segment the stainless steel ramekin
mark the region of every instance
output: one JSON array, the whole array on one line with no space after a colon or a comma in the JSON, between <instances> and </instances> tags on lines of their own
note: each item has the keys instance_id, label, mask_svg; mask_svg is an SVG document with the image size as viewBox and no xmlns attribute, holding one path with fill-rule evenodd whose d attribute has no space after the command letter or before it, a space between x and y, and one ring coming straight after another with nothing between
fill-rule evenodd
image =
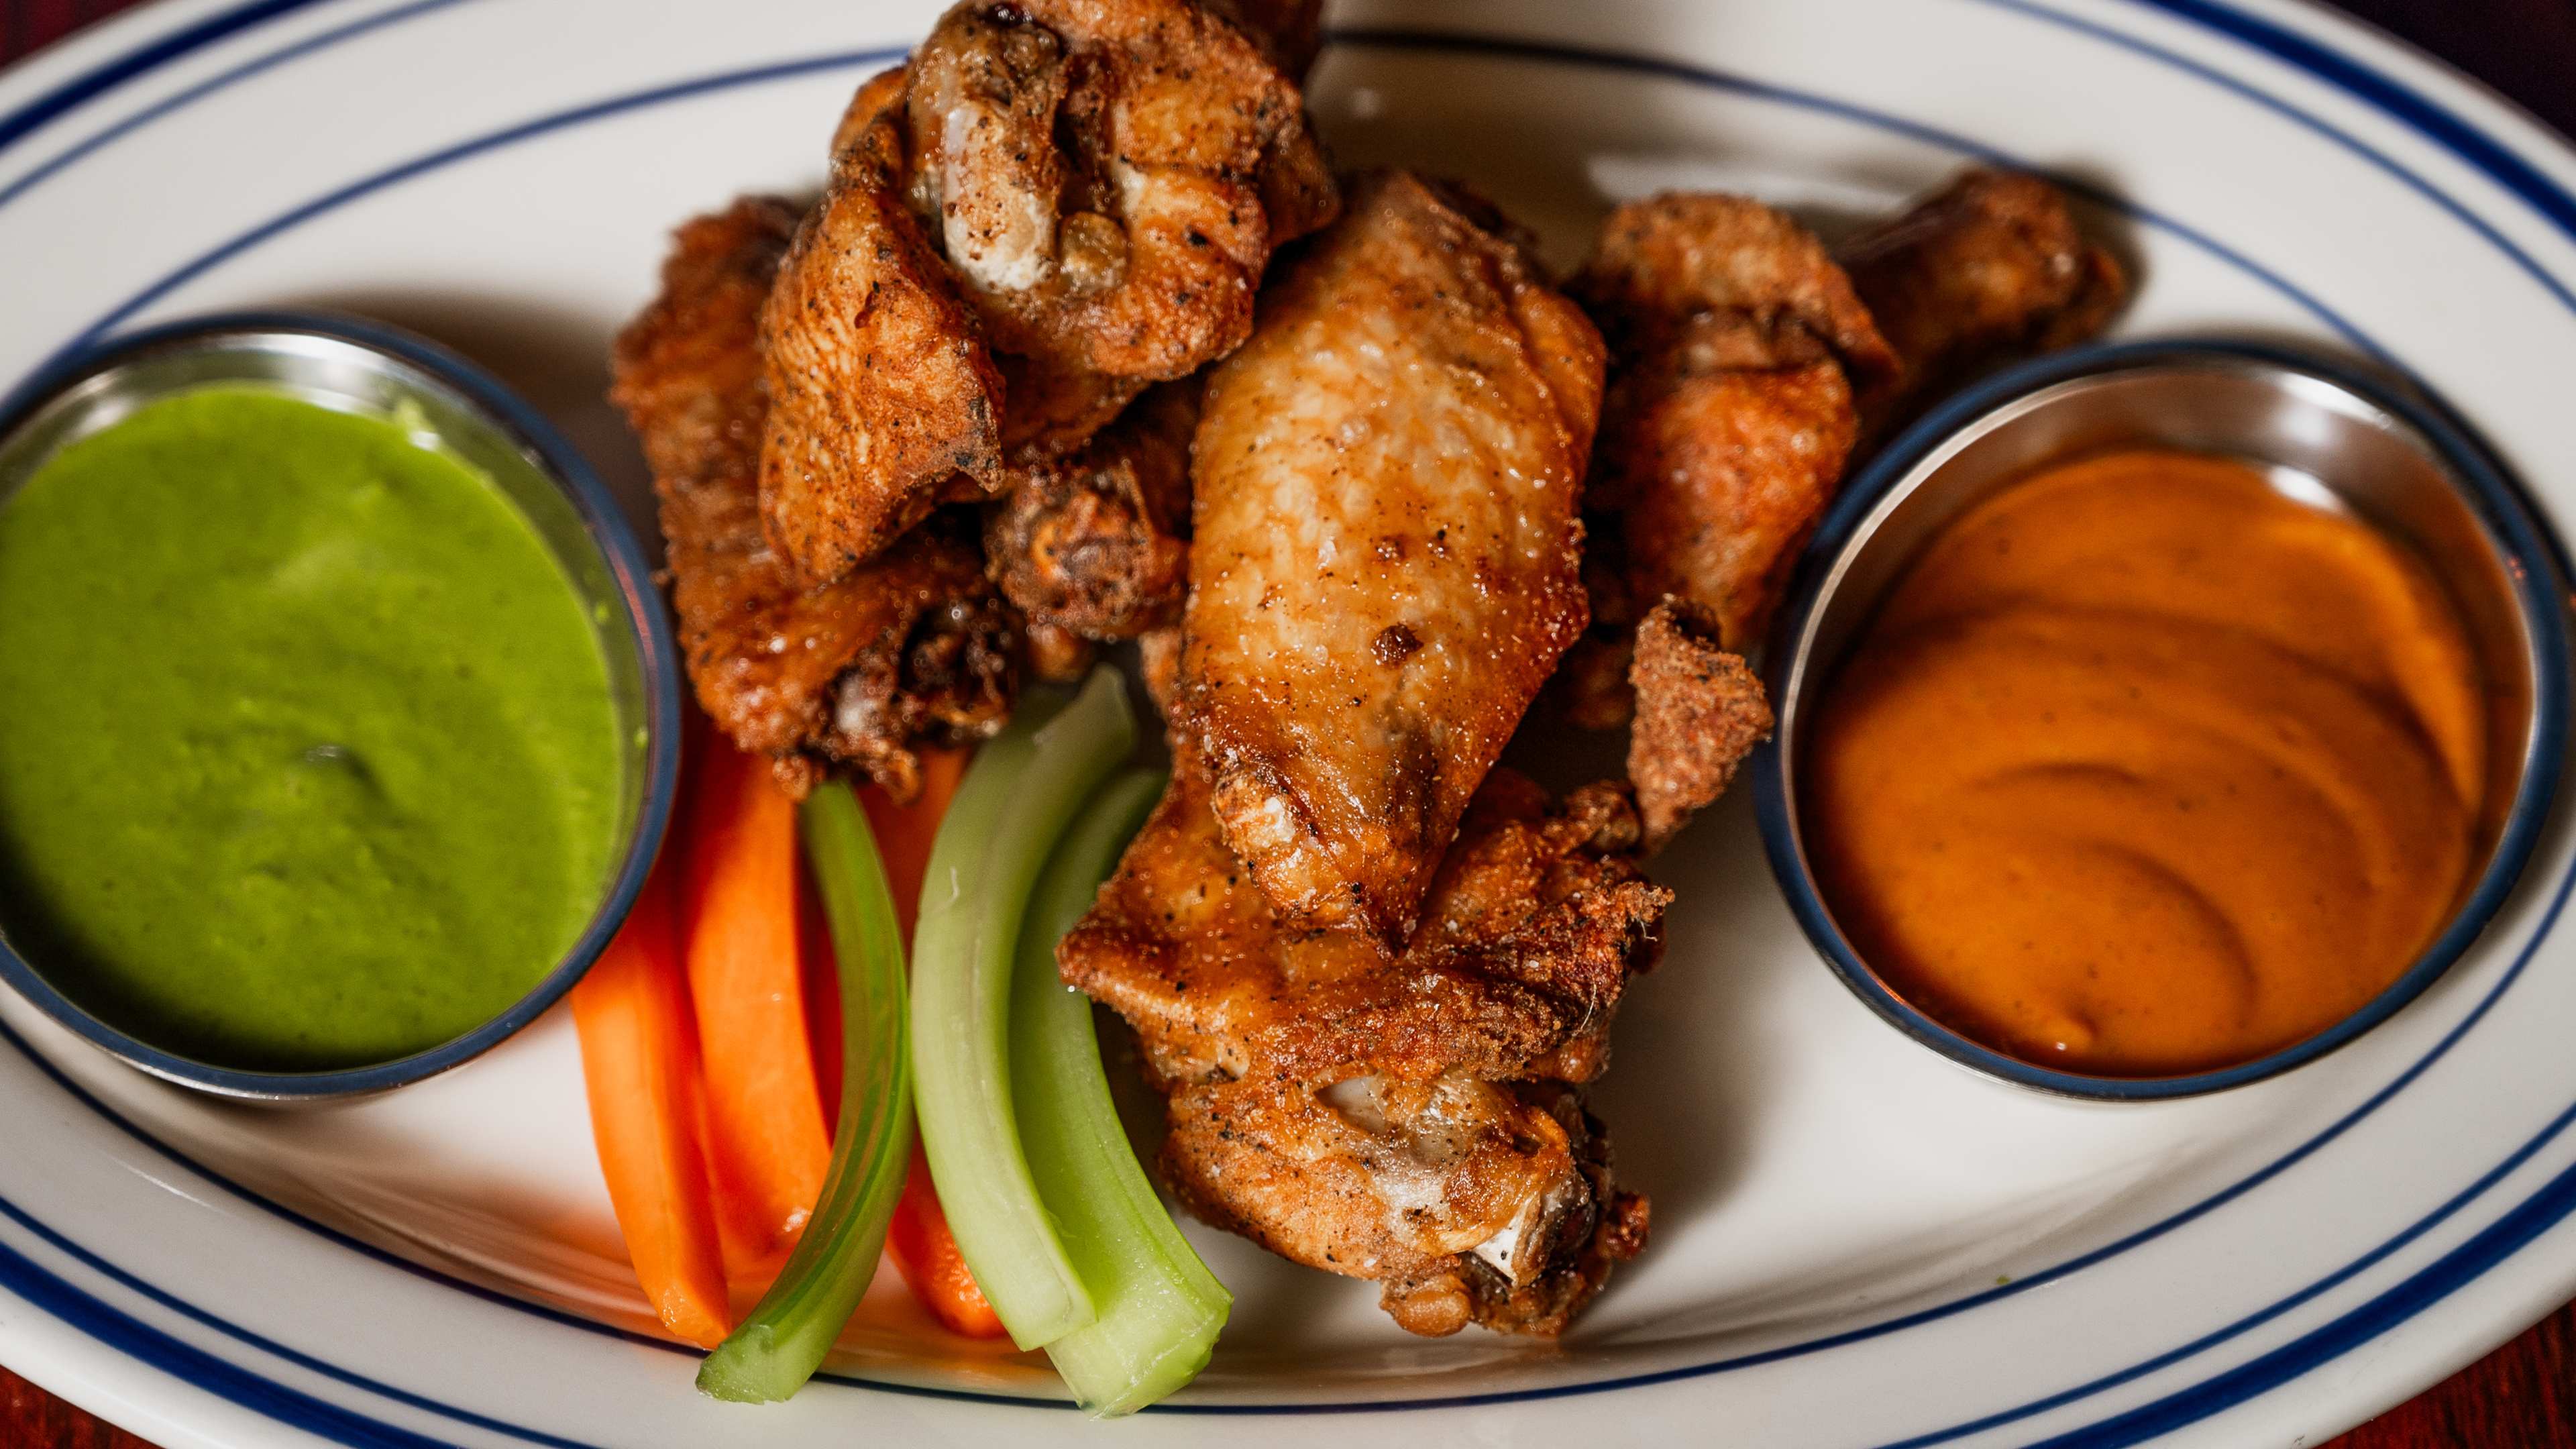
<instances>
[{"instance_id":1,"label":"stainless steel ramekin","mask_svg":"<svg viewBox=\"0 0 2576 1449\"><path fill-rule=\"evenodd\" d=\"M589 608L608 673L623 748L619 828L625 842L579 939L531 991L501 1015L444 1044L398 1060L315 1072L244 1071L174 1053L101 1020L57 988L0 933L0 977L76 1034L146 1072L190 1087L239 1098L288 1102L377 1092L432 1076L479 1054L525 1026L562 997L603 950L631 907L662 840L676 789L681 725L678 656L644 550L581 455L530 407L475 365L410 334L354 318L304 313L247 313L204 317L109 340L58 364L0 406L0 503L62 445L107 427L150 400L216 383L268 387L327 407L383 417L424 432L493 479L534 528Z\"/></svg>"},{"instance_id":2,"label":"stainless steel ramekin","mask_svg":"<svg viewBox=\"0 0 2576 1449\"><path fill-rule=\"evenodd\" d=\"M2567 726L2569 674L2566 582L2559 549L2489 453L2437 404L2314 355L2226 340L2179 339L2090 347L2028 363L1967 392L1907 431L1855 478L1810 543L1769 644L1768 679L1779 714L1775 739L1754 762L1758 810L1773 871L1806 933L1847 986L1893 1027L1950 1059L2005 1081L2058 1094L2109 1100L2153 1100L2222 1090L2276 1075L2340 1047L2390 1017L2450 967L2496 913L2528 860L2559 780ZM2488 689L2492 771L2473 884L2443 930L2395 982L2340 1022L2276 1052L2223 1069L2166 1077L2108 1077L2061 1071L2007 1056L1947 1028L1881 982L1838 927L1810 869L1797 803L1801 744L1815 700L1887 591L1941 527L1996 490L2059 462L2142 445L2235 456L2265 468L2294 489L2326 488L2357 515L2414 548L2463 614Z\"/></svg>"}]
</instances>

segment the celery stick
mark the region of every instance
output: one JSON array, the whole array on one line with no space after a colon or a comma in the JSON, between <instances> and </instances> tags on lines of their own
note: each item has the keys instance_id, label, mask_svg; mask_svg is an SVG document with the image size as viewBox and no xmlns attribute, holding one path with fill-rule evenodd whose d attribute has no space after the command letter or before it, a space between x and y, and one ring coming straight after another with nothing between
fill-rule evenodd
<instances>
[{"instance_id":1,"label":"celery stick","mask_svg":"<svg viewBox=\"0 0 2576 1449\"><path fill-rule=\"evenodd\" d=\"M912 1011L918 1117L932 1176L961 1254L1013 1341L1023 1349L1039 1348L1094 1321L1095 1303L1058 1239L1022 1154L1005 1051L1014 954L1032 887L1058 837L1097 784L1131 753L1136 735L1118 675L1098 669L1071 703L1044 720L1026 704L1010 728L980 749L934 840L916 932Z\"/></svg>"},{"instance_id":2,"label":"celery stick","mask_svg":"<svg viewBox=\"0 0 2576 1449\"><path fill-rule=\"evenodd\" d=\"M842 990L844 1083L833 1155L820 1199L794 1251L750 1315L702 1364L697 1381L702 1392L733 1402L772 1402L787 1399L810 1379L850 1318L873 1276L906 1171L913 1136L904 962L896 914L883 866L864 815L847 787L830 783L817 788L800 809L800 828L828 918Z\"/></svg>"},{"instance_id":3,"label":"celery stick","mask_svg":"<svg viewBox=\"0 0 2576 1449\"><path fill-rule=\"evenodd\" d=\"M1204 1367L1232 1300L1180 1234L1137 1160L1112 1103L1087 998L1060 983L1054 946L1090 906L1102 881L1163 792L1161 773L1133 770L1103 787L1058 847L1034 893L1022 931L1009 1020L1014 1099L1025 1156L1066 1251L1098 1306L1098 1320L1046 1346L1058 1371L1083 1407L1102 1417L1132 1412L1181 1388Z\"/></svg>"}]
</instances>

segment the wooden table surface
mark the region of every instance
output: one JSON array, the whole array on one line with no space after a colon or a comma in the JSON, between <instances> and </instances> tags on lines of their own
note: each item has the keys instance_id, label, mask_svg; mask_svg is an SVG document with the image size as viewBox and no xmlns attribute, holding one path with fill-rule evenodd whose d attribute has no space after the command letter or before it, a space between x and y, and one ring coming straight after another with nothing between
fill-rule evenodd
<instances>
[{"instance_id":1,"label":"wooden table surface","mask_svg":"<svg viewBox=\"0 0 2576 1449\"><path fill-rule=\"evenodd\" d=\"M2332 1449L2576 1449L2576 1305L2570 1305L2445 1382L2332 1443ZM2340 0L2340 7L2449 61L2509 96L2562 133L2576 137L2576 0ZM0 1368L0 1449L152 1449L146 1442L80 1412ZM133 0L0 0L0 63L13 60L77 28L127 7Z\"/></svg>"}]
</instances>

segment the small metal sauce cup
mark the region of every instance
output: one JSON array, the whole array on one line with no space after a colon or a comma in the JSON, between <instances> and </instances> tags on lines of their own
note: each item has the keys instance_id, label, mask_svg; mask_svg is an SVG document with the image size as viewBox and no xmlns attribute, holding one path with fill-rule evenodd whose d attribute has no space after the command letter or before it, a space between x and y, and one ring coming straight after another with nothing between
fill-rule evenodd
<instances>
[{"instance_id":1,"label":"small metal sauce cup","mask_svg":"<svg viewBox=\"0 0 2576 1449\"><path fill-rule=\"evenodd\" d=\"M1855 477L1809 545L1769 644L1768 680L1779 715L1774 739L1754 761L1758 814L1772 868L1803 929L1844 983L1890 1025L1954 1061L2019 1086L2103 1100L2157 1100L2237 1087L2284 1072L2346 1044L2394 1014L2459 958L2498 910L2529 858L2558 783L2568 719L2568 633L2560 553L2490 455L2438 407L2312 355L2227 340L2182 339L2090 347L2025 364L1965 393L1908 430ZM2109 1077L2062 1071L2008 1056L1948 1028L1883 983L1840 930L1809 866L1798 801L1801 743L1818 699L1886 593L1939 530L1987 496L2057 463L2139 446L2236 456L2270 472L2289 491L2338 504L2414 550L2446 590L2468 629L2489 702L2491 775L2471 882L2442 931L2392 984L2341 1021L2283 1049L2221 1069L2164 1077Z\"/></svg>"},{"instance_id":2,"label":"small metal sauce cup","mask_svg":"<svg viewBox=\"0 0 2576 1449\"><path fill-rule=\"evenodd\" d=\"M0 406L0 505L60 447L118 422L146 402L211 385L254 385L339 410L386 418L423 433L491 478L530 523L588 608L606 666L622 748L618 828L624 844L580 937L531 991L498 1016L443 1044L397 1060L308 1073L241 1070L171 1052L94 1016L47 979L41 965L13 949L0 924L0 977L74 1033L147 1073L190 1087L247 1100L300 1101L379 1092L426 1078L470 1059L521 1029L564 996L606 946L629 911L659 848L676 792L681 727L678 656L644 550L581 455L531 408L475 365L410 334L353 318L303 313L243 313L200 318L113 339L50 370Z\"/></svg>"}]
</instances>

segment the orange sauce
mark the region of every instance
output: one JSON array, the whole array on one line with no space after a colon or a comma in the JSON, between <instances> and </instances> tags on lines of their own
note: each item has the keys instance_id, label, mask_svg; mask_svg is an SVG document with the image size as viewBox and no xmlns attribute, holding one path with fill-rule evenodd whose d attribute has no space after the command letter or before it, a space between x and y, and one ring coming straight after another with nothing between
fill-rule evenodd
<instances>
[{"instance_id":1,"label":"orange sauce","mask_svg":"<svg viewBox=\"0 0 2576 1449\"><path fill-rule=\"evenodd\" d=\"M2334 1024L2399 976L2454 908L2471 867L2487 762L2481 683L2459 617L2420 562L2359 520L2288 498L2249 465L2190 453L2130 452L2063 465L2006 488L1949 525L1895 587L1823 698L1803 769L1804 829L1828 904L1861 956L1891 989L1965 1035L2018 1058L2091 1075L2156 1076L2211 1069L2261 1056Z\"/></svg>"}]
</instances>

